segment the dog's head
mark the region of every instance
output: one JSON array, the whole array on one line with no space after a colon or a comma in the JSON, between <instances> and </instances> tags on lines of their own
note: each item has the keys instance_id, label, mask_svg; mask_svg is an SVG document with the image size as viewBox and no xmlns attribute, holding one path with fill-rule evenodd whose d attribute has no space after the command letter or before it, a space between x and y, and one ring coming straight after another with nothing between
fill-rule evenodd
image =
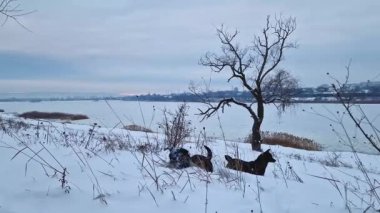
<instances>
[{"instance_id":1,"label":"dog's head","mask_svg":"<svg viewBox=\"0 0 380 213\"><path fill-rule=\"evenodd\" d=\"M174 149L170 149L169 157L170 161L175 162L181 161L183 159L191 158L190 157L189 151L183 148L172 148Z\"/></svg>"},{"instance_id":2,"label":"dog's head","mask_svg":"<svg viewBox=\"0 0 380 213\"><path fill-rule=\"evenodd\" d=\"M267 162L276 162L276 160L272 157L274 156L270 153L270 149L269 149L263 153L262 154L264 158Z\"/></svg>"},{"instance_id":3,"label":"dog's head","mask_svg":"<svg viewBox=\"0 0 380 213\"><path fill-rule=\"evenodd\" d=\"M174 149L170 149L169 158L170 161L169 162L173 167L179 169L186 168L190 166L190 156L189 151L183 148L172 148Z\"/></svg>"}]
</instances>

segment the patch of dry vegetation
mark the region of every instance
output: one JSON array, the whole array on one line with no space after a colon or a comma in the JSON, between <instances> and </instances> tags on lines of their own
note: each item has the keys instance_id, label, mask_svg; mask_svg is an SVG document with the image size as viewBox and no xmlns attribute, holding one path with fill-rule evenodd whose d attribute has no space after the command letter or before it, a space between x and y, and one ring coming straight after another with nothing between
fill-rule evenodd
<instances>
[{"instance_id":1,"label":"patch of dry vegetation","mask_svg":"<svg viewBox=\"0 0 380 213\"><path fill-rule=\"evenodd\" d=\"M313 151L321 151L323 147L321 145L310 139L296 136L287 133L279 132L264 132L262 133L263 137L263 144L274 145L279 145L281 146L294 148Z\"/></svg>"},{"instance_id":2,"label":"patch of dry vegetation","mask_svg":"<svg viewBox=\"0 0 380 213\"><path fill-rule=\"evenodd\" d=\"M124 126L124 129L132 131L138 131L142 132L153 133L153 131L151 129L141 126L134 124L130 125L128 125Z\"/></svg>"},{"instance_id":3,"label":"patch of dry vegetation","mask_svg":"<svg viewBox=\"0 0 380 213\"><path fill-rule=\"evenodd\" d=\"M19 117L31 119L48 119L67 120L78 120L89 119L89 117L85 115L79 114L75 114L56 112L44 112L32 111L30 112L26 112L19 115Z\"/></svg>"}]
</instances>

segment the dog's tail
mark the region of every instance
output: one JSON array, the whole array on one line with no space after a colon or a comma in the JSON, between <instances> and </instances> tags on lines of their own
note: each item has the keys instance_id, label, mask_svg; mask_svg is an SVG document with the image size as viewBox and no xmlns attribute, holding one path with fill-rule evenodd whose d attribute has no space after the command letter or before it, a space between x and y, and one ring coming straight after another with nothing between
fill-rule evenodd
<instances>
[{"instance_id":1,"label":"dog's tail","mask_svg":"<svg viewBox=\"0 0 380 213\"><path fill-rule=\"evenodd\" d=\"M204 146L207 151L207 159L211 159L212 157L212 152L210 148L208 146L204 145Z\"/></svg>"},{"instance_id":2,"label":"dog's tail","mask_svg":"<svg viewBox=\"0 0 380 213\"><path fill-rule=\"evenodd\" d=\"M229 162L232 161L232 157L228 156L230 155L225 155L225 159Z\"/></svg>"}]
</instances>

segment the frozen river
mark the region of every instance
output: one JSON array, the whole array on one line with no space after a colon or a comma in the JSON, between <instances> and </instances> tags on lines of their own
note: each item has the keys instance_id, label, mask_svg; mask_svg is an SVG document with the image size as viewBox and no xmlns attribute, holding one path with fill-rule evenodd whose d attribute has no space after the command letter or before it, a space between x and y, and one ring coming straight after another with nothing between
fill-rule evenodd
<instances>
[{"instance_id":1,"label":"frozen river","mask_svg":"<svg viewBox=\"0 0 380 213\"><path fill-rule=\"evenodd\" d=\"M51 102L4 102L0 103L0 109L4 109L7 112L13 112L20 113L34 110L52 112L56 111L61 112L85 114L91 118L88 120L77 121L77 123L97 123L105 127L113 127L117 125L121 126L120 121L126 125L131 124L135 124L147 127L155 131L159 131L158 127L158 123L162 121L163 109L174 111L181 103L167 102L144 102L122 101L108 101L109 105L104 101L53 101ZM265 117L262 128L263 131L287 132L295 135L312 139L321 144L328 150L341 151L349 149L339 141L338 137L334 134L330 125L334 123L328 119L310 112L313 110L330 118L339 114L337 112L343 112L343 108L339 105L335 104L298 104L279 116L274 106L267 106L265 109ZM219 138L224 134L226 140L240 140L247 136L250 130L252 124L252 120L244 109L235 106L226 109L223 114L220 111L220 123L217 116L215 116L200 123L201 118L197 115L199 107L204 109L205 105L198 103L188 103L189 109L189 118L198 133L204 126L208 135ZM376 127L380 127L380 120L379 116L380 112L378 105L360 105ZM351 136L359 136L352 122L346 118L342 120ZM360 145L358 149L365 152L371 152L370 148ZM339 131L341 130L336 123L333 127ZM117 116L112 112L111 107L116 112Z\"/></svg>"}]
</instances>

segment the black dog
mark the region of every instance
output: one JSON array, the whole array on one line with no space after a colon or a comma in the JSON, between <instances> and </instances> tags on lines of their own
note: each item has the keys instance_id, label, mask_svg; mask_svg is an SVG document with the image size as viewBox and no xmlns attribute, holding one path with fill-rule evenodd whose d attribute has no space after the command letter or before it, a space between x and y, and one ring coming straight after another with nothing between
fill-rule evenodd
<instances>
[{"instance_id":1,"label":"black dog","mask_svg":"<svg viewBox=\"0 0 380 213\"><path fill-rule=\"evenodd\" d=\"M272 155L269 151L271 150L269 148L268 150L259 155L255 161L249 161L249 162L238 159L235 159L225 154L225 158L228 162L226 166L228 168L252 174L259 175L263 176L265 172L267 166L269 162L276 162Z\"/></svg>"},{"instance_id":2,"label":"black dog","mask_svg":"<svg viewBox=\"0 0 380 213\"><path fill-rule=\"evenodd\" d=\"M170 148L169 159L169 166L173 168L179 169L186 168L190 166L190 156L189 151L183 148Z\"/></svg>"},{"instance_id":3,"label":"black dog","mask_svg":"<svg viewBox=\"0 0 380 213\"><path fill-rule=\"evenodd\" d=\"M213 172L213 166L211 160L212 156L212 152L210 148L206 146L203 146L206 148L207 152L207 156L198 155L194 155L190 157L189 151L187 149L183 148L170 148L169 159L169 166L173 168L180 169L186 168L192 166L196 166L201 168L209 172Z\"/></svg>"},{"instance_id":4,"label":"black dog","mask_svg":"<svg viewBox=\"0 0 380 213\"><path fill-rule=\"evenodd\" d=\"M207 151L207 156L199 155L195 155L191 156L191 162L192 164L205 170L208 172L213 172L213 165L211 161L212 157L212 152L210 148L205 145L204 146Z\"/></svg>"}]
</instances>

